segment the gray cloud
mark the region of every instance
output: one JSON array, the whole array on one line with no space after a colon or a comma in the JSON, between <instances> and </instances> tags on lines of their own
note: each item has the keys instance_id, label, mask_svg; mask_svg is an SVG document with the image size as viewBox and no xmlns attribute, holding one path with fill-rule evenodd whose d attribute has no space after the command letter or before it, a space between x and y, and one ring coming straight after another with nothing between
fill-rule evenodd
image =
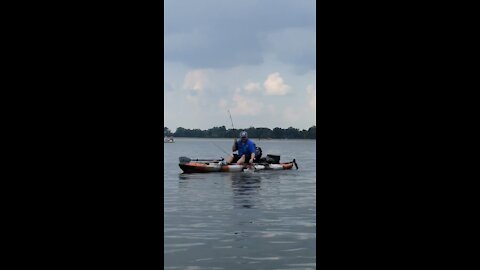
<instances>
[{"instance_id":1,"label":"gray cloud","mask_svg":"<svg viewBox=\"0 0 480 270\"><path fill-rule=\"evenodd\" d=\"M265 46L270 51L282 62L292 64L296 66L296 71L302 73L316 69L316 33L315 29L303 28L286 28L279 31L273 32L268 35L266 39Z\"/></svg>"},{"instance_id":2,"label":"gray cloud","mask_svg":"<svg viewBox=\"0 0 480 270\"><path fill-rule=\"evenodd\" d=\"M248 33L237 31L234 33L219 33L215 29L205 30L196 30L188 33L173 34L165 37L165 52L164 59L168 61L175 61L182 62L193 68L216 68L229 67L237 65L257 65L263 62L261 47L255 37Z\"/></svg>"},{"instance_id":3,"label":"gray cloud","mask_svg":"<svg viewBox=\"0 0 480 270\"><path fill-rule=\"evenodd\" d=\"M169 92L171 92L175 90L172 83L164 82L164 91Z\"/></svg>"},{"instance_id":4,"label":"gray cloud","mask_svg":"<svg viewBox=\"0 0 480 270\"><path fill-rule=\"evenodd\" d=\"M315 0L244 0L240 1L226 0L166 0L164 5L165 9L165 29L164 60L180 62L194 68L222 68L243 65L258 65L263 62L264 54L272 50L281 61L294 65L310 68L315 67L312 61L315 49L311 42L311 38L296 41L291 38L304 38L309 33L315 33ZM288 45L296 46L294 52L288 50ZM273 42L284 42L286 45L279 45ZM298 45L302 43L308 44L303 47ZM289 32L284 29L297 29ZM298 29L310 29L309 32Z\"/></svg>"}]
</instances>

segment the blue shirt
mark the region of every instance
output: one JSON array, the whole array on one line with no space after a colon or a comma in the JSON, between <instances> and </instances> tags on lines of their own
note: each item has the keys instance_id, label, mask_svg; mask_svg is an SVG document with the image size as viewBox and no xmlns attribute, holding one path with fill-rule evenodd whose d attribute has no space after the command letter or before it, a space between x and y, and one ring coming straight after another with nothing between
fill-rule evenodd
<instances>
[{"instance_id":1,"label":"blue shirt","mask_svg":"<svg viewBox=\"0 0 480 270\"><path fill-rule=\"evenodd\" d=\"M255 146L255 144L250 139L246 139L248 140L244 143L240 140L237 141L237 145L238 153L239 156L246 155L247 155L247 158L250 158L250 155L256 151Z\"/></svg>"}]
</instances>

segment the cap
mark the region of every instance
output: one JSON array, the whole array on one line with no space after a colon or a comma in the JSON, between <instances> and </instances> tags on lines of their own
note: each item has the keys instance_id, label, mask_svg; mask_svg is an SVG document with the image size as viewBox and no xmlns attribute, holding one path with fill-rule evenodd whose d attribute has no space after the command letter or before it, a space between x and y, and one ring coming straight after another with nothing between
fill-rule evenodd
<instances>
[{"instance_id":1,"label":"cap","mask_svg":"<svg viewBox=\"0 0 480 270\"><path fill-rule=\"evenodd\" d=\"M248 138L248 135L246 131L242 131L240 134L240 137L243 138L243 137Z\"/></svg>"}]
</instances>

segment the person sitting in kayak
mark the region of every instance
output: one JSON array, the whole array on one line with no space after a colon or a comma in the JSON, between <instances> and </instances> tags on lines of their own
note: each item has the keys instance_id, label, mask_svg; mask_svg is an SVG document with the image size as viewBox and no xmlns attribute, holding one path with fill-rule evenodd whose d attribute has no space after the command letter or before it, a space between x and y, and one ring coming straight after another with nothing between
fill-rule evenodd
<instances>
[{"instance_id":1,"label":"person sitting in kayak","mask_svg":"<svg viewBox=\"0 0 480 270\"><path fill-rule=\"evenodd\" d=\"M227 157L226 162L228 163L232 163L243 164L247 162L249 163L253 163L255 156L256 148L254 143L252 140L248 139L248 135L246 131L242 131L240 134L241 139L237 141L235 141L232 147L232 151L234 152L238 150L238 154L234 154L230 156Z\"/></svg>"}]
</instances>

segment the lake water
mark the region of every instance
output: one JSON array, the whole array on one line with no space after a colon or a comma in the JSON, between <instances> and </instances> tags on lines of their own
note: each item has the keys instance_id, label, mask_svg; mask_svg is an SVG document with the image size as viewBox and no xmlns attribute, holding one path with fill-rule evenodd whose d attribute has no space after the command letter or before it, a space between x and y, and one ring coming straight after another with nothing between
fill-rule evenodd
<instances>
[{"instance_id":1,"label":"lake water","mask_svg":"<svg viewBox=\"0 0 480 270\"><path fill-rule=\"evenodd\" d=\"M213 139L177 138L175 143L164 143L164 269L225 269L229 270L244 269L316 269L316 144L315 140L254 140L263 151L263 155L274 154L281 156L281 162L296 159L300 170L265 171L229 173L183 174L178 165L178 158L183 155L192 158L214 158L227 157L223 151L231 150L233 139Z\"/></svg>"}]
</instances>

